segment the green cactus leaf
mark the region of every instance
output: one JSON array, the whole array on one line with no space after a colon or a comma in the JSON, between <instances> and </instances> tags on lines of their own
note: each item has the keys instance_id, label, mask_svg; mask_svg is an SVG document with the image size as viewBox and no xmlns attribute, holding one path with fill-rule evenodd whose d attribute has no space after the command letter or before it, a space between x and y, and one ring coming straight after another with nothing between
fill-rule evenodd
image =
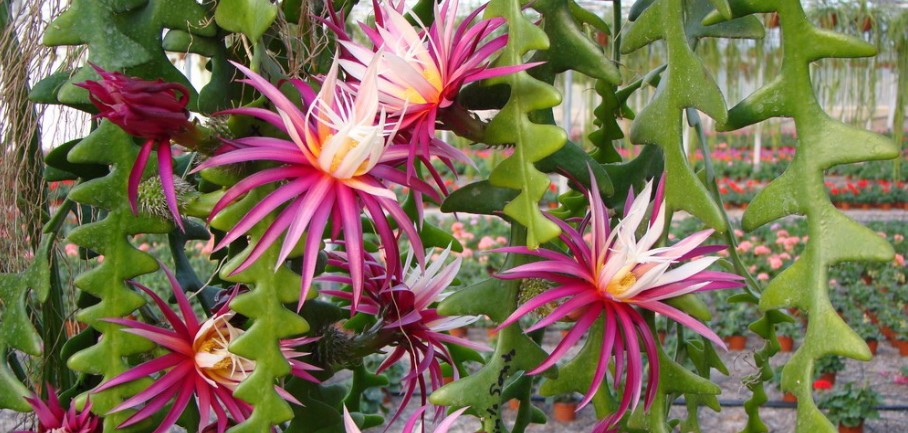
<instances>
[{"instance_id":1,"label":"green cactus leaf","mask_svg":"<svg viewBox=\"0 0 908 433\"><path fill-rule=\"evenodd\" d=\"M806 311L809 319L805 341L784 368L782 374L782 389L798 396L797 432L832 432L836 429L821 413L814 402L811 387L814 364L822 356L834 354L865 361L870 358L869 348L836 313L828 295L827 270L830 265L846 261L887 261L893 258L892 247L870 230L850 220L833 207L825 190L823 172L834 165L861 161L893 158L898 155L898 146L883 137L842 124L824 113L814 92L809 72L810 63L823 58L851 58L875 55L874 47L858 39L816 28L809 21L800 3L795 0L756 1L752 0L730 0L732 16L738 17L756 13L777 12L780 16L784 60L778 77L730 110L728 123L722 129L733 129L778 116L793 117L798 139L797 153L785 173L769 184L753 202L744 215L744 228L752 229L791 214L801 214L807 217L809 239L805 251L794 264L770 281L760 301L761 309L798 308ZM744 432L766 431L761 422L750 422ZM755 393L755 404L746 408L753 419L762 400ZM711 16L708 20L719 21Z\"/></svg>"},{"instance_id":2,"label":"green cactus leaf","mask_svg":"<svg viewBox=\"0 0 908 433\"><path fill-rule=\"evenodd\" d=\"M215 56L218 51L218 43L213 39L195 35L189 32L181 30L174 29L167 32L162 42L162 46L165 51L187 53L189 52L199 54L203 56L210 57Z\"/></svg>"},{"instance_id":3,"label":"green cactus leaf","mask_svg":"<svg viewBox=\"0 0 908 433\"><path fill-rule=\"evenodd\" d=\"M228 31L242 33L248 37L253 43L257 42L272 24L277 15L279 5L275 2L268 0L221 0L218 4L215 13L215 19L218 25Z\"/></svg>"},{"instance_id":4,"label":"green cactus leaf","mask_svg":"<svg viewBox=\"0 0 908 433\"><path fill-rule=\"evenodd\" d=\"M495 350L482 368L471 375L446 385L434 392L429 398L432 404L456 407L470 406L469 412L482 418L485 431L498 431L503 427L499 409L503 401L503 385L507 379L521 371L527 371L539 365L547 355L538 344L524 334L517 323L500 330ZM439 314L448 316L461 315L477 315L484 314L498 323L504 321L517 306L519 287L519 281L486 280L456 292L444 300L438 307ZM522 239L511 240L513 244L520 244ZM523 260L513 256L510 260Z\"/></svg>"},{"instance_id":5,"label":"green cactus leaf","mask_svg":"<svg viewBox=\"0 0 908 433\"><path fill-rule=\"evenodd\" d=\"M69 241L104 256L104 260L93 268L77 276L74 282L77 288L99 299L98 303L86 307L77 313L76 318L103 334L96 344L71 356L67 363L73 371L101 375L107 381L129 368L123 357L151 350L152 345L147 339L118 331L120 327L102 319L127 316L145 303L143 298L127 287L126 281L140 275L155 271L159 266L153 257L137 249L128 241L128 237L141 233L168 233L173 225L159 218L133 215L126 197L128 175L138 150L131 137L110 122L104 120L98 128L69 151L68 162L81 165L99 164L112 166L108 175L81 183L71 190L69 199L107 212L103 219L76 228L69 235ZM134 395L150 384L150 380L140 380L92 395L93 410L97 413L106 413L129 396ZM104 417L105 431L113 431L130 414L122 412Z\"/></svg>"},{"instance_id":6,"label":"green cactus leaf","mask_svg":"<svg viewBox=\"0 0 908 433\"><path fill-rule=\"evenodd\" d=\"M486 142L493 145L515 144L514 154L496 167L489 178L491 185L519 190L520 194L505 206L504 213L528 228L527 245L533 248L556 237L560 231L556 225L543 216L538 204L549 183L548 178L534 167L534 163L557 151L565 144L567 137L563 130L555 126L535 124L526 116L533 111L550 108L560 103L561 98L556 89L548 84L534 79L524 71L489 80L490 84L506 84L510 86L511 95L507 103L491 121L485 133ZM496 66L515 65L522 63L523 55L532 50L544 50L549 48L549 41L544 32L523 15L521 4L519 0L491 0L485 12L485 17L503 17L508 21L509 36L508 43L495 63Z\"/></svg>"},{"instance_id":7,"label":"green cactus leaf","mask_svg":"<svg viewBox=\"0 0 908 433\"><path fill-rule=\"evenodd\" d=\"M87 44L89 50L88 61L108 70L122 71L128 75L151 79L163 78L167 81L180 82L190 90L192 106L196 103L196 95L187 79L169 61L162 48L162 29L176 29L204 37L214 37L216 29L207 18L205 8L194 0L140 0L120 1L74 0L68 9L56 18L48 27L43 39L44 45L53 46ZM72 85L91 79L98 79L97 74L90 68L83 67L70 77L68 81L60 87L56 98L60 103L77 107L89 105L87 90Z\"/></svg>"},{"instance_id":8,"label":"green cactus leaf","mask_svg":"<svg viewBox=\"0 0 908 433\"><path fill-rule=\"evenodd\" d=\"M46 299L50 289L49 256L52 236L45 236L36 252L34 262L22 272L14 274L0 274L0 315L3 319L0 323L0 354L4 357L0 364L0 408L16 410L22 412L31 411L31 406L22 398L29 395L28 389L16 377L7 364L7 349L16 349L32 356L41 356L43 352L43 344L40 336L32 324L26 304L29 291L34 291L38 300L42 302Z\"/></svg>"},{"instance_id":9,"label":"green cactus leaf","mask_svg":"<svg viewBox=\"0 0 908 433\"><path fill-rule=\"evenodd\" d=\"M249 233L250 241L245 249L233 255L221 269L220 276L223 280L248 285L251 290L235 298L230 305L233 310L250 318L252 323L248 330L230 345L229 350L257 363L253 373L236 388L235 395L253 405L254 409L250 418L231 429L231 433L268 431L271 427L292 419L294 415L292 408L274 389L275 382L290 373L290 366L281 352L280 340L309 332L309 324L295 312L286 308L285 304L296 305L300 297L301 277L285 266L274 268L279 254L281 242L276 242L253 264L241 272L234 274L234 270L245 260L271 223L273 215L259 222ZM226 232L271 190L266 186L248 193L245 197L218 214L211 222L212 227ZM317 296L317 290L310 290L310 298Z\"/></svg>"}]
</instances>

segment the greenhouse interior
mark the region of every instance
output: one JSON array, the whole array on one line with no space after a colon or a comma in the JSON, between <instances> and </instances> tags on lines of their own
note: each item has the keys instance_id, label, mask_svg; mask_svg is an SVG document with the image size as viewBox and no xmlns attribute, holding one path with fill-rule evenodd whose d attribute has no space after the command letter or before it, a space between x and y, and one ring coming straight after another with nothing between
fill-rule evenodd
<instances>
[{"instance_id":1,"label":"greenhouse interior","mask_svg":"<svg viewBox=\"0 0 908 433\"><path fill-rule=\"evenodd\" d=\"M908 0L0 0L0 252L0 432L33 433L425 433L762 433L908 433Z\"/></svg>"}]
</instances>

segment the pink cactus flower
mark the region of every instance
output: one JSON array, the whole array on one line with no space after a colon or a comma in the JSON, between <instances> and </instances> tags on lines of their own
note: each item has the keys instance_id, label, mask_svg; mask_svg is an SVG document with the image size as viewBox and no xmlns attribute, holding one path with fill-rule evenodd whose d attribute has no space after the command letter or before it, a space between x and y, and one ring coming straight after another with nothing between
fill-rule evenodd
<instances>
[{"instance_id":1,"label":"pink cactus flower","mask_svg":"<svg viewBox=\"0 0 908 433\"><path fill-rule=\"evenodd\" d=\"M465 407L457 410L446 417L437 425L433 433L447 433L459 416L469 408ZM401 431L401 433L414 433L420 420L427 409L427 406L424 406L419 409L410 417ZM344 408L344 424L346 433L361 433L361 431L355 423L345 405Z\"/></svg>"},{"instance_id":2,"label":"pink cactus flower","mask_svg":"<svg viewBox=\"0 0 908 433\"><path fill-rule=\"evenodd\" d=\"M762 281L768 281L769 279L769 275L763 271L756 276L757 280Z\"/></svg>"},{"instance_id":3,"label":"pink cactus flower","mask_svg":"<svg viewBox=\"0 0 908 433\"><path fill-rule=\"evenodd\" d=\"M441 361L455 366L446 344L453 344L481 351L492 351L486 345L450 335L446 331L465 326L480 319L474 316L441 316L430 306L446 297L445 291L453 281L460 269L461 258L456 256L450 264L445 264L452 254L448 248L427 268L411 266L412 256L405 263L406 274L399 271L389 275L389 270L374 259L369 261L366 268L366 294L356 311L376 316L382 319L381 329L392 336L390 345L393 349L376 371L380 373L406 356L411 369L404 379L404 396L394 417L396 419L405 408L418 387L424 405L428 394L443 385ZM350 265L343 253L331 255L328 265L347 270ZM351 285L351 278L347 275L321 276L319 280ZM348 300L352 300L352 294L346 291L322 290L322 294ZM424 376L428 372L428 382Z\"/></svg>"},{"instance_id":4,"label":"pink cactus flower","mask_svg":"<svg viewBox=\"0 0 908 433\"><path fill-rule=\"evenodd\" d=\"M903 255L901 254L895 254L894 260L897 265L901 267L905 267L905 259Z\"/></svg>"},{"instance_id":5,"label":"pink cactus flower","mask_svg":"<svg viewBox=\"0 0 908 433\"><path fill-rule=\"evenodd\" d=\"M138 213L137 204L138 188L150 154L154 149L157 153L159 176L167 205L173 216L175 224L183 229L182 221L179 212L173 180L173 171L170 139L190 128L189 113L186 107L189 101L189 91L181 84L164 82L163 80L149 81L130 77L118 72L109 72L95 65L91 65L101 77L100 81L90 80L76 85L89 90L89 99L101 112L95 116L107 119L131 135L145 139L129 175L128 190L128 197L134 213Z\"/></svg>"},{"instance_id":6,"label":"pink cactus flower","mask_svg":"<svg viewBox=\"0 0 908 433\"><path fill-rule=\"evenodd\" d=\"M663 204L664 176L658 185L652 211L645 234L638 240L635 234L643 223L652 191L652 182L648 183L636 200L632 191L628 196L623 219L611 230L607 210L598 194L590 192L590 214L576 228L554 217L549 218L563 229L561 238L571 253L541 248L534 250L523 247L506 247L496 251L529 255L541 260L511 268L498 276L504 279L542 278L553 282L555 286L523 304L500 325L499 329L510 325L542 306L566 298L547 316L525 330L531 332L566 318L576 320L568 333L546 360L528 373L538 374L552 367L601 318L605 323L601 355L580 408L589 403L603 382L611 361L615 362L614 383L616 387L624 380L623 395L617 410L594 427L594 432L613 431L621 418L638 404L643 386L643 350L650 362L645 403L648 408L655 396L659 378L659 365L655 339L639 309L655 312L676 321L724 348L724 343L713 331L687 314L667 304L663 300L694 292L740 287L742 278L733 274L706 270L719 258L705 255L722 250L726 246L702 245L714 230L699 231L671 246L654 248L665 228L665 208ZM593 234L591 241L585 241L583 233L588 230ZM599 191L594 182L590 191Z\"/></svg>"},{"instance_id":7,"label":"pink cactus flower","mask_svg":"<svg viewBox=\"0 0 908 433\"><path fill-rule=\"evenodd\" d=\"M12 433L102 433L102 424L99 418L91 412L91 400L87 400L82 411L77 411L75 405L71 403L70 407L67 411L62 407L53 387L47 384L48 401L43 401L37 393L25 398L32 407L38 421L37 430L21 431Z\"/></svg>"},{"instance_id":8,"label":"pink cactus flower","mask_svg":"<svg viewBox=\"0 0 908 433\"><path fill-rule=\"evenodd\" d=\"M265 184L283 182L244 216L214 248L222 249L244 235L270 213L285 205L251 253L234 272L240 272L252 264L283 234L283 241L275 267L280 267L307 231L302 262L302 283L299 307L306 299L315 273L317 254L325 230L331 220L331 238L336 239L343 233L354 279L354 304L359 302L363 277L363 236L360 216L364 211L368 212L385 252L384 256L392 268L400 265L397 235L385 215L386 211L413 245L419 262L424 262L423 248L414 223L404 211L388 184L403 185L438 200L439 196L430 185L395 168L406 160L407 146L390 144L395 127L387 122L385 113L379 106L377 69L381 62L371 63L354 96L337 77L339 67L336 59L317 96L304 82L293 81L308 109L305 114L275 87L262 77L240 64L235 66L249 78L242 81L254 87L270 100L277 112L249 107L228 110L223 113L250 115L265 120L286 133L292 140L255 136L229 141L233 148L206 161L198 169L252 161L272 161L281 165L257 172L231 187L211 211L212 217L246 193Z\"/></svg>"},{"instance_id":9,"label":"pink cactus flower","mask_svg":"<svg viewBox=\"0 0 908 433\"><path fill-rule=\"evenodd\" d=\"M229 323L236 313L228 309L228 301L210 318L200 323L183 291L172 272L162 266L178 304L182 318L151 290L134 282L130 283L150 296L173 329L166 329L130 319L106 319L106 321L126 326L122 331L147 338L169 352L141 364L102 384L93 392L99 392L151 375L160 374L150 387L117 405L111 412L118 412L133 408L138 410L117 427L126 428L150 417L162 409L173 399L173 404L153 432L160 433L167 432L194 397L200 416L198 429L204 429L213 413L218 422L217 431L223 433L229 420L241 423L251 415L252 407L234 396L233 392L240 383L254 371L256 362L231 353L227 346L246 331ZM310 337L282 341L282 351L291 366L292 374L310 381L315 379L307 372L319 369L295 358L303 355L293 348L311 342ZM288 401L297 403L296 399L281 388L275 388Z\"/></svg>"},{"instance_id":10,"label":"pink cactus flower","mask_svg":"<svg viewBox=\"0 0 908 433\"><path fill-rule=\"evenodd\" d=\"M484 79L505 75L533 67L538 63L500 67L489 67L493 55L507 44L508 35L492 36L506 23L502 17L476 21L484 7L478 7L462 20L457 16L458 0L446 0L435 6L433 23L427 28L420 24L417 17L417 30L408 20L404 11L404 2L375 2L375 27L360 26L372 43L372 48L359 45L345 31L342 17L337 17L327 24L334 29L345 52L342 67L354 80L365 81L367 66L380 56L380 100L390 116L401 119L401 128L406 130L411 146L410 157L429 157L428 146L433 140L440 111L452 106L457 95L465 84Z\"/></svg>"}]
</instances>

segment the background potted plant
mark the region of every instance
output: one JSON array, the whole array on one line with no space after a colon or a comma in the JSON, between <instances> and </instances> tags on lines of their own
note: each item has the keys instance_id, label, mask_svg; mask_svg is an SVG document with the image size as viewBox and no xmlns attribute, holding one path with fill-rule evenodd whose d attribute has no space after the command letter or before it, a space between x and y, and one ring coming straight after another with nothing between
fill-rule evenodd
<instances>
[{"instance_id":1,"label":"background potted plant","mask_svg":"<svg viewBox=\"0 0 908 433\"><path fill-rule=\"evenodd\" d=\"M558 421L563 422L570 422L576 419L576 414L577 404L579 400L574 393L568 393L566 394L561 394L554 397L553 406L553 418Z\"/></svg>"},{"instance_id":2,"label":"background potted plant","mask_svg":"<svg viewBox=\"0 0 908 433\"><path fill-rule=\"evenodd\" d=\"M902 307L901 312L900 320L898 320L893 328L894 334L894 339L892 343L898 350L900 355L903 357L908 357L908 320Z\"/></svg>"},{"instance_id":3,"label":"background potted plant","mask_svg":"<svg viewBox=\"0 0 908 433\"><path fill-rule=\"evenodd\" d=\"M817 360L815 368L819 378L828 382L834 385L836 381L836 373L845 369L845 364L841 357L834 355L828 355Z\"/></svg>"},{"instance_id":4,"label":"background potted plant","mask_svg":"<svg viewBox=\"0 0 908 433\"><path fill-rule=\"evenodd\" d=\"M802 335L802 329L799 323L787 322L778 324L776 331L781 352L792 352L794 345L794 337Z\"/></svg>"},{"instance_id":5,"label":"background potted plant","mask_svg":"<svg viewBox=\"0 0 908 433\"><path fill-rule=\"evenodd\" d=\"M852 304L848 304L848 306L844 311L844 317L847 322L858 335L864 339L873 355L876 355L878 348L878 343L882 335L877 326L873 323L868 315L860 308Z\"/></svg>"},{"instance_id":6,"label":"background potted plant","mask_svg":"<svg viewBox=\"0 0 908 433\"><path fill-rule=\"evenodd\" d=\"M852 383L848 383L827 393L820 399L819 406L824 409L831 422L838 424L840 433L859 433L863 432L864 421L868 419L875 419L879 418L877 407L881 402L880 394L866 386L859 388Z\"/></svg>"},{"instance_id":7,"label":"background potted plant","mask_svg":"<svg viewBox=\"0 0 908 433\"><path fill-rule=\"evenodd\" d=\"M745 349L747 340L745 333L750 322L747 318L747 312L746 308L743 304L729 303L725 300L718 302L717 312L714 316L712 323L712 328L726 343L729 349L735 351L740 351Z\"/></svg>"}]
</instances>

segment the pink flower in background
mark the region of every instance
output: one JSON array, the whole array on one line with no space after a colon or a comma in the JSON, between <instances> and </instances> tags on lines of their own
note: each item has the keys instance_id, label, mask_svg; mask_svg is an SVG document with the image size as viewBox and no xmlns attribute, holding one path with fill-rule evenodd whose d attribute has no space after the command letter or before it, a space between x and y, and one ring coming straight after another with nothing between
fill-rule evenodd
<instances>
[{"instance_id":1,"label":"pink flower in background","mask_svg":"<svg viewBox=\"0 0 908 433\"><path fill-rule=\"evenodd\" d=\"M167 353L134 367L97 387L93 392L100 392L128 382L153 375L158 375L151 386L116 406L111 412L139 409L117 427L125 428L151 417L173 400L172 404L154 432L166 433L193 399L200 414L199 429L204 429L213 413L218 422L218 433L224 433L229 419L241 423L252 413L252 407L232 395L237 386L255 370L255 362L229 352L228 346L245 331L229 323L236 313L229 309L227 301L211 318L199 323L186 296L172 272L162 266L169 281L182 318L151 290L134 282L130 283L150 296L173 329L167 329L130 319L104 319L126 327L121 331L144 337L165 349ZM307 380L315 380L308 372L318 369L296 359L304 353L294 351L294 347L313 341L312 339L295 339L282 341L282 350L290 365L293 374ZM285 391L276 387L277 392L290 402L297 401Z\"/></svg>"},{"instance_id":2,"label":"pink flower in background","mask_svg":"<svg viewBox=\"0 0 908 433\"><path fill-rule=\"evenodd\" d=\"M481 250L487 250L497 245L496 241L492 238L489 236L483 236L480 240L477 246Z\"/></svg>"},{"instance_id":3,"label":"pink flower in background","mask_svg":"<svg viewBox=\"0 0 908 433\"><path fill-rule=\"evenodd\" d=\"M895 243L898 243L903 241L904 240L904 236L902 234L898 234L898 233L894 235L893 239Z\"/></svg>"},{"instance_id":4,"label":"pink flower in background","mask_svg":"<svg viewBox=\"0 0 908 433\"><path fill-rule=\"evenodd\" d=\"M504 279L542 278L553 282L555 286L524 303L500 325L499 330L510 325L544 305L564 299L550 314L525 330L531 332L566 318L576 320L568 333L544 362L528 373L537 375L555 365L598 319L605 318L601 355L581 407L589 403L603 382L611 361L615 366L613 383L617 386L624 380L623 394L617 410L597 425L594 432L613 431L617 422L638 404L643 386L642 351L646 352L649 368L645 405L649 407L655 396L659 378L659 365L656 344L649 327L638 309L649 310L676 321L724 348L724 343L713 331L687 314L667 304L665 300L689 293L743 286L740 276L706 269L719 259L705 255L722 250L725 246L700 246L712 234L713 229L697 232L671 246L654 248L665 227L665 209L663 205L664 177L659 184L646 231L638 241L636 234L643 223L652 191L652 182L647 183L639 197L629 194L623 219L611 230L607 211L599 194L589 193L590 213L576 229L555 217L549 218L562 228L561 238L571 253L540 248L533 250L523 247L506 247L495 251L530 255L539 260L507 270L497 277ZM582 234L588 230L593 236L588 242ZM599 191L594 180L590 191ZM688 262L675 268L671 266L682 262Z\"/></svg>"},{"instance_id":5,"label":"pink flower in background","mask_svg":"<svg viewBox=\"0 0 908 433\"><path fill-rule=\"evenodd\" d=\"M901 254L896 254L894 258L895 263L899 266L905 267L905 259L903 255Z\"/></svg>"},{"instance_id":6,"label":"pink flower in background","mask_svg":"<svg viewBox=\"0 0 908 433\"><path fill-rule=\"evenodd\" d=\"M146 140L142 146L129 175L128 190L128 197L134 213L138 213L137 204L138 188L151 151L155 150L157 154L159 175L166 203L177 225L183 230L182 220L179 212L174 184L170 139L190 128L189 113L186 107L189 101L189 91L181 84L164 82L163 80L149 81L133 78L117 72L109 72L95 65L91 65L101 77L100 81L90 80L76 85L89 90L89 100L101 111L95 117L106 118L129 134Z\"/></svg>"},{"instance_id":7,"label":"pink flower in background","mask_svg":"<svg viewBox=\"0 0 908 433\"><path fill-rule=\"evenodd\" d=\"M769 280L769 276L767 273L763 272L761 272L755 277L760 281L765 281Z\"/></svg>"},{"instance_id":8,"label":"pink flower in background","mask_svg":"<svg viewBox=\"0 0 908 433\"><path fill-rule=\"evenodd\" d=\"M64 248L64 251L67 256L73 257L77 257L79 253L79 246L71 243L67 243Z\"/></svg>"},{"instance_id":9,"label":"pink flower in background","mask_svg":"<svg viewBox=\"0 0 908 433\"><path fill-rule=\"evenodd\" d=\"M47 402L43 401L36 392L25 399L32 407L38 422L37 430L12 432L16 433L102 433L102 421L95 415L91 413L91 402L88 398L82 411L78 411L72 401L67 411L61 405L54 388L48 383L46 391L49 395Z\"/></svg>"},{"instance_id":10,"label":"pink flower in background","mask_svg":"<svg viewBox=\"0 0 908 433\"><path fill-rule=\"evenodd\" d=\"M366 291L361 303L354 310L381 318L382 330L392 335L389 345L393 349L376 371L380 373L404 357L409 361L410 371L403 377L404 395L394 419L402 413L418 387L424 405L430 392L444 385L440 361L456 366L446 345L452 344L482 351L492 351L488 346L447 334L449 330L467 325L479 319L474 316L441 316L430 306L447 296L444 292L455 279L460 269L461 258L457 257L449 264L445 264L452 252L448 248L427 268L411 266L412 256L408 258L404 266L406 273L391 271L374 259L366 261ZM327 264L347 271L350 265L345 255L341 253L332 253ZM318 280L350 285L353 281L348 275L321 276ZM350 291L322 290L321 294L352 301ZM428 373L428 384L425 377Z\"/></svg>"},{"instance_id":11,"label":"pink flower in background","mask_svg":"<svg viewBox=\"0 0 908 433\"><path fill-rule=\"evenodd\" d=\"M780 268L783 264L783 260L778 256L777 255L773 255L768 258L769 264L771 269L775 270Z\"/></svg>"},{"instance_id":12,"label":"pink flower in background","mask_svg":"<svg viewBox=\"0 0 908 433\"><path fill-rule=\"evenodd\" d=\"M248 256L234 272L241 272L257 260L274 243L282 238L282 245L274 267L281 266L306 233L302 266L302 283L299 307L307 297L315 271L319 248L324 232L330 221L332 239L339 239L343 233L344 245L351 260L351 272L353 276L354 304L358 303L362 289L364 249L361 215L367 212L384 249L384 257L392 268L399 266L399 251L397 235L386 217L386 212L410 241L419 261L424 262L422 245L414 224L398 202L388 184L397 184L411 188L438 200L439 196L428 184L395 168L407 150L406 146L390 144L394 126L387 122L385 111L380 107L377 76L378 60L371 63L354 96L338 78L338 64L336 58L317 95L303 82L293 81L308 110L304 113L267 80L242 65L235 66L249 78L243 80L268 98L277 111L248 107L227 110L223 113L255 116L268 122L287 134L292 141L277 138L253 136L228 141L233 148L204 162L198 169L254 161L268 161L280 164L251 175L230 188L211 211L212 219L228 205L253 189L269 183L278 183L277 188L251 209L214 248L222 249L244 235L264 218L283 205L281 210Z\"/></svg>"},{"instance_id":13,"label":"pink flower in background","mask_svg":"<svg viewBox=\"0 0 908 433\"><path fill-rule=\"evenodd\" d=\"M748 252L753 248L753 244L749 241L741 241L743 242L739 243L736 249L740 252L744 253Z\"/></svg>"},{"instance_id":14,"label":"pink flower in background","mask_svg":"<svg viewBox=\"0 0 908 433\"><path fill-rule=\"evenodd\" d=\"M784 242L783 242L785 250L788 251L792 251L794 247L800 244L801 240L800 238L796 237L788 237L790 238L785 238Z\"/></svg>"},{"instance_id":15,"label":"pink flower in background","mask_svg":"<svg viewBox=\"0 0 908 433\"><path fill-rule=\"evenodd\" d=\"M772 253L771 249L763 245L759 245L754 248L753 253L756 255L767 255Z\"/></svg>"}]
</instances>

